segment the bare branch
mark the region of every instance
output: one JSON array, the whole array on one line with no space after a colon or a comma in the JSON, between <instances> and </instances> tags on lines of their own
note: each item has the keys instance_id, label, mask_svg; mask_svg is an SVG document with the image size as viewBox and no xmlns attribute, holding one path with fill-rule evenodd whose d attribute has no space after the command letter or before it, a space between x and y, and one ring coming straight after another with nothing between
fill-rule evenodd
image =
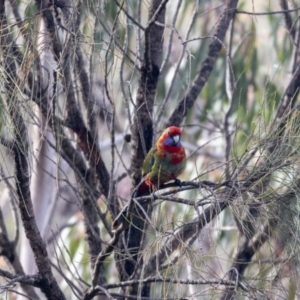
<instances>
[{"instance_id":1,"label":"bare branch","mask_svg":"<svg viewBox=\"0 0 300 300\"><path fill-rule=\"evenodd\" d=\"M193 82L191 87L185 96L180 102L177 107L173 112L168 122L168 126L174 125L179 126L187 114L189 110L194 104L198 96L205 84L212 70L220 51L229 25L235 14L238 0L228 0L225 8L223 13L220 18L214 37L209 47L207 56L203 62L201 67L196 77Z\"/></svg>"},{"instance_id":2,"label":"bare branch","mask_svg":"<svg viewBox=\"0 0 300 300\"><path fill-rule=\"evenodd\" d=\"M7 96L6 100L8 104L10 116L15 125L13 134L15 141L13 151L14 151L15 171L16 184L18 199L19 200L18 205L26 235L28 239L35 256L35 260L38 270L43 277L44 281L44 285L40 288L48 299L66 299L53 276L46 248L36 224L33 211L29 186L28 151L28 142L27 131L21 112L18 108L18 101L15 92L16 87L15 86L17 78L16 73L16 67L11 54L11 49L6 38L9 35L6 26L6 18L5 14L4 1L0 1L0 9L1 29L4 34L0 37L2 46L4 49L4 58L5 56L4 66L7 76L5 85Z\"/></svg>"},{"instance_id":3,"label":"bare branch","mask_svg":"<svg viewBox=\"0 0 300 300\"><path fill-rule=\"evenodd\" d=\"M279 14L285 14L290 12L294 12L300 10L300 7L296 7L295 9L290 9L278 11L272 11L263 13L249 12L241 10L237 10L236 13L239 14L244 14L258 16L274 15Z\"/></svg>"},{"instance_id":4,"label":"bare branch","mask_svg":"<svg viewBox=\"0 0 300 300\"><path fill-rule=\"evenodd\" d=\"M286 0L280 0L280 5L283 11L285 23L290 34L293 40L295 40L295 28L293 24L290 12L288 10L288 1Z\"/></svg>"}]
</instances>

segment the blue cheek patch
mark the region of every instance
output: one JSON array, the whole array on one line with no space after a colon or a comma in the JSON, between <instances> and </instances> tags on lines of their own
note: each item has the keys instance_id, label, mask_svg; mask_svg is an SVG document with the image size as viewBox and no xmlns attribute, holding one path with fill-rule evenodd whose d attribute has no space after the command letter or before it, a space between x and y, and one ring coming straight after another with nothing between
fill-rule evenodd
<instances>
[{"instance_id":1,"label":"blue cheek patch","mask_svg":"<svg viewBox=\"0 0 300 300\"><path fill-rule=\"evenodd\" d=\"M173 138L169 137L164 140L164 144L168 146L181 146L181 141L179 140L180 141L176 144L174 144L174 142Z\"/></svg>"},{"instance_id":2,"label":"blue cheek patch","mask_svg":"<svg viewBox=\"0 0 300 300\"><path fill-rule=\"evenodd\" d=\"M164 139L164 144L168 146L172 146L173 144L173 139L171 137L167 137L169 138Z\"/></svg>"}]
</instances>

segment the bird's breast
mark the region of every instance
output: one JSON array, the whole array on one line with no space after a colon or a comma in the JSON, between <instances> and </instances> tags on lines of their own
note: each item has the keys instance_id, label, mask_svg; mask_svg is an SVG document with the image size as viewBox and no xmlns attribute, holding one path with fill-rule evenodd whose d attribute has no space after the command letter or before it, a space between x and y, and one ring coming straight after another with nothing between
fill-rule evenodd
<instances>
[{"instance_id":1,"label":"bird's breast","mask_svg":"<svg viewBox=\"0 0 300 300\"><path fill-rule=\"evenodd\" d=\"M171 156L171 163L176 165L181 163L185 158L185 155L184 150L183 152L173 153Z\"/></svg>"},{"instance_id":2,"label":"bird's breast","mask_svg":"<svg viewBox=\"0 0 300 300\"><path fill-rule=\"evenodd\" d=\"M185 158L185 151L183 147L181 146L170 146L164 145L162 148L158 149L158 155L163 159L172 164L180 164Z\"/></svg>"}]
</instances>

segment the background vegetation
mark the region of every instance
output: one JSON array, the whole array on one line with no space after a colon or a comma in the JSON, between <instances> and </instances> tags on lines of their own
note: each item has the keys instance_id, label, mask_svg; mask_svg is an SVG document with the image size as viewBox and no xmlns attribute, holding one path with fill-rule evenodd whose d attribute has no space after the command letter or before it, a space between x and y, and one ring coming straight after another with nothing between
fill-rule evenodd
<instances>
[{"instance_id":1,"label":"background vegetation","mask_svg":"<svg viewBox=\"0 0 300 300\"><path fill-rule=\"evenodd\" d=\"M4 299L291 299L296 299L299 294L300 155L300 114L297 100L300 84L300 0L253 1L126 0L122 1L38 0L34 1L0 0L0 94L1 124L0 145L1 199L0 222L0 288ZM181 178L183 185L157 191L149 196L131 199L131 192L141 180L141 167L144 157L163 129L171 125L180 126L183 130L182 140L188 156L187 168ZM130 223L112 231L112 222L127 203Z\"/></svg>"}]
</instances>

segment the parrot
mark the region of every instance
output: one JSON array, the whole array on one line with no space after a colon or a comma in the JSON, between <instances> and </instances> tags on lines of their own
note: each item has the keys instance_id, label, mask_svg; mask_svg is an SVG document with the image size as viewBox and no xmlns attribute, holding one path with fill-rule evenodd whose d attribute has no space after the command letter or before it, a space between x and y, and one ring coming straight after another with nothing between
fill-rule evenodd
<instances>
[{"instance_id":1,"label":"parrot","mask_svg":"<svg viewBox=\"0 0 300 300\"><path fill-rule=\"evenodd\" d=\"M157 189L166 182L173 180L177 180L177 178L184 170L186 166L186 157L185 150L181 142L181 131L179 127L172 126L165 129L154 145L147 154L142 167L142 174L143 178L141 184L137 188L134 194L134 198L140 196L147 194L152 190Z\"/></svg>"},{"instance_id":2,"label":"parrot","mask_svg":"<svg viewBox=\"0 0 300 300\"><path fill-rule=\"evenodd\" d=\"M154 190L157 189L164 184L172 180L179 181L177 178L184 170L186 166L186 157L185 150L181 142L181 136L182 132L181 129L175 126L171 126L166 128L145 157L142 168L142 181L136 188L133 193L133 198L148 195ZM129 206L125 206L113 222L113 229L116 230L125 219L125 215Z\"/></svg>"}]
</instances>

